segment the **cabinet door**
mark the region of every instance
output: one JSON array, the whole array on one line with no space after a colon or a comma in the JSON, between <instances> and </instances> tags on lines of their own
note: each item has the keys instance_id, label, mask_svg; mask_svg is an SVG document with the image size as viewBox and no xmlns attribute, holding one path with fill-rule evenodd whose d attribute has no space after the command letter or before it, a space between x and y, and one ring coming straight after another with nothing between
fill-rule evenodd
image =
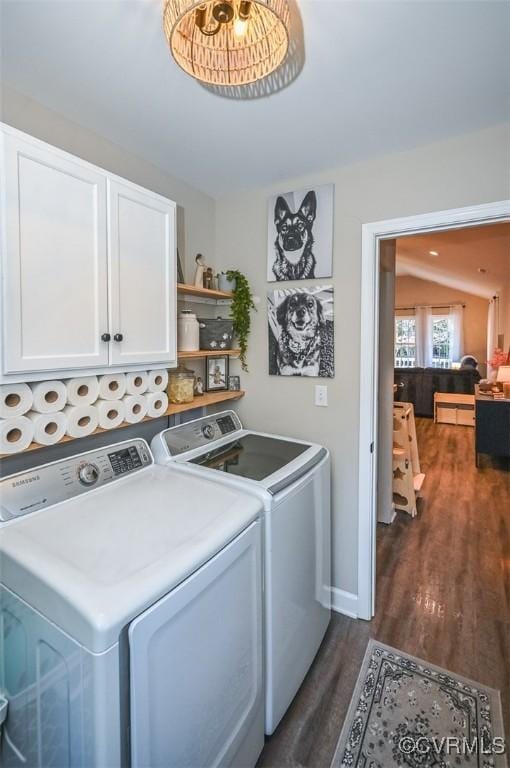
<instances>
[{"instance_id":1,"label":"cabinet door","mask_svg":"<svg viewBox=\"0 0 510 768\"><path fill-rule=\"evenodd\" d=\"M110 297L110 323L112 338L111 362L115 365L162 363L173 364L176 359L176 257L175 234L175 204L155 194L123 182L109 179L109 231Z\"/></svg>"},{"instance_id":2,"label":"cabinet door","mask_svg":"<svg viewBox=\"0 0 510 768\"><path fill-rule=\"evenodd\" d=\"M2 132L2 159L3 215L5 230L3 254L4 291L3 326L3 373L8 374L101 366L108 364L108 345L100 339L107 329L106 177L92 166L44 144L24 140L13 134Z\"/></svg>"},{"instance_id":3,"label":"cabinet door","mask_svg":"<svg viewBox=\"0 0 510 768\"><path fill-rule=\"evenodd\" d=\"M474 406L464 405L460 404L456 409L457 415L457 425L469 426L474 427Z\"/></svg>"}]
</instances>

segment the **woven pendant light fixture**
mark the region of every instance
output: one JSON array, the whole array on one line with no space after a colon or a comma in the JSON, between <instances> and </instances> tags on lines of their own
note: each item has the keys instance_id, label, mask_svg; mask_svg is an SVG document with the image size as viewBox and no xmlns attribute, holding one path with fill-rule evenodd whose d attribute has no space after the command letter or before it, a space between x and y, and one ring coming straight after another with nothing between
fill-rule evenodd
<instances>
[{"instance_id":1,"label":"woven pendant light fixture","mask_svg":"<svg viewBox=\"0 0 510 768\"><path fill-rule=\"evenodd\" d=\"M272 72L284 61L289 45L289 8L286 0L210 0L199 3L194 0L165 0L163 19L164 29L172 53L178 65L192 77L209 84L223 86L242 86L264 78Z\"/></svg>"}]
</instances>

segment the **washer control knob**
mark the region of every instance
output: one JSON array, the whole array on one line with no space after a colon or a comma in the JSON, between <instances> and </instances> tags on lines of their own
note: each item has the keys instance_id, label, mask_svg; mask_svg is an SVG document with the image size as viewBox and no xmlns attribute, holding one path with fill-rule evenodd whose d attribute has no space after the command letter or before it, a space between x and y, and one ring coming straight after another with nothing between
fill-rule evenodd
<instances>
[{"instance_id":1,"label":"washer control knob","mask_svg":"<svg viewBox=\"0 0 510 768\"><path fill-rule=\"evenodd\" d=\"M215 434L214 429L210 424L205 424L202 428L202 432L203 436L207 439L213 439Z\"/></svg>"},{"instance_id":2,"label":"washer control knob","mask_svg":"<svg viewBox=\"0 0 510 768\"><path fill-rule=\"evenodd\" d=\"M100 472L97 466L91 463L83 464L79 469L78 474L78 478L81 484L86 486L90 486L97 482Z\"/></svg>"}]
</instances>

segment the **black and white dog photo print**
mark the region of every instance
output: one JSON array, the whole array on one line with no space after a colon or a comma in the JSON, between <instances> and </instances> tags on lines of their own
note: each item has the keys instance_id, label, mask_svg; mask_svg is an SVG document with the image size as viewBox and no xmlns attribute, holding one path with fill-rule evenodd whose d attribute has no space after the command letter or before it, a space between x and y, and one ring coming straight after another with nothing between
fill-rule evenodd
<instances>
[{"instance_id":1,"label":"black and white dog photo print","mask_svg":"<svg viewBox=\"0 0 510 768\"><path fill-rule=\"evenodd\" d=\"M334 377L334 293L332 285L301 288L277 289L268 292L269 373L273 375L289 376Z\"/></svg>"},{"instance_id":2,"label":"black and white dog photo print","mask_svg":"<svg viewBox=\"0 0 510 768\"><path fill-rule=\"evenodd\" d=\"M268 244L267 277L268 281L282 281L332 277L333 232L333 208L334 188L333 184L329 184L276 195L269 200L268 219Z\"/></svg>"}]
</instances>

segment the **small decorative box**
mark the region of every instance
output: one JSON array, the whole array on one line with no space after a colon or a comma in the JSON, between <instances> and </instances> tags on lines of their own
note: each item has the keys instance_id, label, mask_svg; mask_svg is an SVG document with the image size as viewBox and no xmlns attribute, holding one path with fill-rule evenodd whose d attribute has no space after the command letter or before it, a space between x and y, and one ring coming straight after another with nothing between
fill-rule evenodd
<instances>
[{"instance_id":1,"label":"small decorative box","mask_svg":"<svg viewBox=\"0 0 510 768\"><path fill-rule=\"evenodd\" d=\"M199 318L200 350L214 350L220 352L223 350L229 350L232 348L233 336L233 321L229 319L224 319L220 318Z\"/></svg>"}]
</instances>

